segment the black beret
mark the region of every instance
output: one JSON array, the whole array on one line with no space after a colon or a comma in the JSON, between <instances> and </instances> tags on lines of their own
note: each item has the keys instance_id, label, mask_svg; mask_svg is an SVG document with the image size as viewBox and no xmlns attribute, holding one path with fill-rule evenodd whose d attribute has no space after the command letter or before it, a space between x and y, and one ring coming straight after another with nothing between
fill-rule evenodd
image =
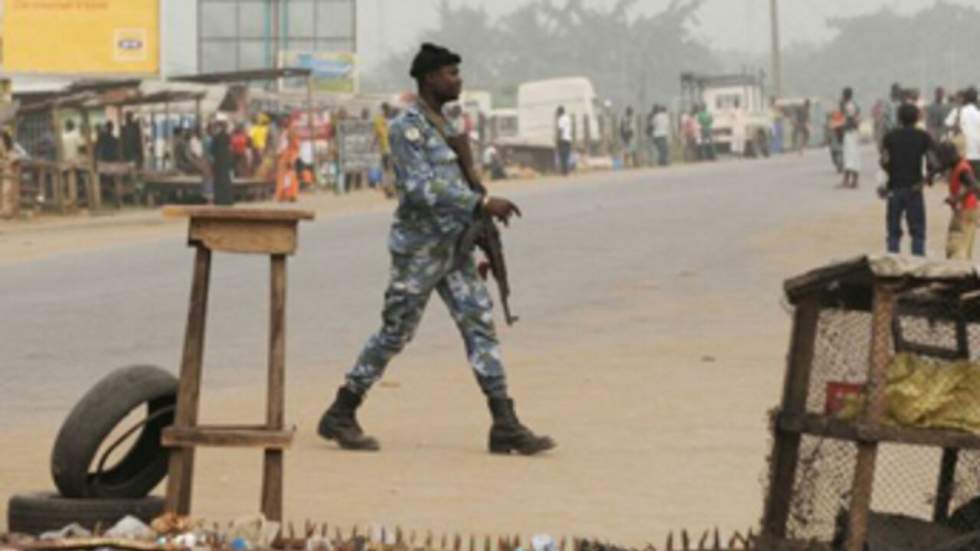
<instances>
[{"instance_id":1,"label":"black beret","mask_svg":"<svg viewBox=\"0 0 980 551\"><path fill-rule=\"evenodd\" d=\"M410 76L417 79L428 73L448 65L456 65L461 63L461 57L455 53L446 48L429 43L423 43L420 50L413 60L410 72Z\"/></svg>"}]
</instances>

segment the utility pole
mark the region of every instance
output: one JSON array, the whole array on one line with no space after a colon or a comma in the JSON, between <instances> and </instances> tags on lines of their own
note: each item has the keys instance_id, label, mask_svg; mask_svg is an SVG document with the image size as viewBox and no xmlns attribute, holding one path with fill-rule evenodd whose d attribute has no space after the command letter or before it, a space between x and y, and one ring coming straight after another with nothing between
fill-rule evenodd
<instances>
[{"instance_id":1,"label":"utility pole","mask_svg":"<svg viewBox=\"0 0 980 551\"><path fill-rule=\"evenodd\" d=\"M779 21L777 0L770 0L771 38L771 52L772 64L773 86L773 95L778 98L782 96L782 73L779 28Z\"/></svg>"}]
</instances>

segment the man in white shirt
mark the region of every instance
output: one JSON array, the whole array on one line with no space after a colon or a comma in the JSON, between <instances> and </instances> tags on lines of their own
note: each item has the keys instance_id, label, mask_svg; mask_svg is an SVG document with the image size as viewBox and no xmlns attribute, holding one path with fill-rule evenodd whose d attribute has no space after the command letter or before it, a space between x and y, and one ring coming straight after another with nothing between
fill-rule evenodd
<instances>
[{"instance_id":1,"label":"man in white shirt","mask_svg":"<svg viewBox=\"0 0 980 551\"><path fill-rule=\"evenodd\" d=\"M67 119L64 125L64 131L62 135L63 159L66 162L74 162L80 160L83 146L84 146L82 137L75 126L73 120Z\"/></svg>"},{"instance_id":2,"label":"man in white shirt","mask_svg":"<svg viewBox=\"0 0 980 551\"><path fill-rule=\"evenodd\" d=\"M974 168L975 174L980 168L980 110L977 106L978 94L976 87L971 87L963 92L963 106L960 112L959 121L960 129L965 139L965 156Z\"/></svg>"},{"instance_id":3,"label":"man in white shirt","mask_svg":"<svg viewBox=\"0 0 980 551\"><path fill-rule=\"evenodd\" d=\"M669 165L669 147L670 125L670 118L666 108L663 106L658 106L653 121L653 137L658 153L658 165L665 166Z\"/></svg>"},{"instance_id":4,"label":"man in white shirt","mask_svg":"<svg viewBox=\"0 0 980 551\"><path fill-rule=\"evenodd\" d=\"M567 175L569 171L569 159L571 150L572 138L572 124L570 116L565 111L564 106L559 106L557 110L557 132L556 138L559 164L562 175Z\"/></svg>"}]
</instances>

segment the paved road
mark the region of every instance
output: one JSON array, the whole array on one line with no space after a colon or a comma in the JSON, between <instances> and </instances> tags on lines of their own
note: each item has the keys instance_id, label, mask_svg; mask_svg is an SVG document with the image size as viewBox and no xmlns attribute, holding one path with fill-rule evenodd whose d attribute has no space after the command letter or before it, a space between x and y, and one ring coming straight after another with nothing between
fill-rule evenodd
<instances>
[{"instance_id":1,"label":"paved road","mask_svg":"<svg viewBox=\"0 0 980 551\"><path fill-rule=\"evenodd\" d=\"M806 156L670 168L666 170L593 174L561 187L534 187L512 194L526 214L505 236L514 287L513 308L523 319L512 338L534 342L538 328L548 326L552 334L570 315L597 307L612 309L631 300L628 294L611 292L645 280L670 280L670 291L679 295L724 295L772 299L784 274L771 272L748 246L746 237L791 221L827 216L848 204L874 202L871 193L831 190L835 177L822 150ZM90 381L114 367L132 363L156 363L176 371L186 312L192 254L180 240L167 239L10 265L0 271L3 314L0 318L0 350L5 376L0 382L0 425L16 423L30 416L61 415ZM289 264L288 351L291 372L302 378L303 370L331 369L339 373L354 356L365 337L376 328L388 261L384 247L389 214L378 212L318 220L301 228L301 252ZM262 380L267 307L267 267L264 259L220 255L216 257L206 358L208 383L229 388L246 380ZM411 354L458 344L443 307L434 300ZM671 329L685 326L686 319L673 319ZM589 339L589 335L571 334L568 339ZM650 332L663 330L651 321Z\"/></svg>"},{"instance_id":2,"label":"paved road","mask_svg":"<svg viewBox=\"0 0 980 551\"><path fill-rule=\"evenodd\" d=\"M514 328L501 327L505 358L523 421L558 438L559 448L544 458L503 458L484 453L488 418L445 309L434 299L415 341L368 400L360 421L384 443L382 454L348 454L318 440L312 429L341 376L377 324L388 261L384 245L390 215L383 211L323 218L302 228L301 249L289 266L287 419L300 429L287 459L286 514L291 519L324 519L338 527L383 522L423 530L594 536L639 547L681 527L743 529L761 516L760 481L769 447L765 412L778 401L789 320L779 304L781 282L788 272L880 243L870 184L855 192L832 189L837 179L823 150L806 156L582 176L560 184L528 183L510 195L521 204L526 217L505 235L514 287L513 306L522 321ZM117 366L138 362L158 363L176 372L186 312L192 255L174 226L165 239L6 265L0 270L0 352L5 376L0 381L0 435L7 444L0 465L0 520L6 494L51 486L46 464L59 421L92 381ZM262 259L219 255L213 276L202 419L209 422L258 421L262 414L267 310L267 265ZM257 454L203 449L197 459L194 513L220 522L252 512L259 491Z\"/></svg>"}]
</instances>

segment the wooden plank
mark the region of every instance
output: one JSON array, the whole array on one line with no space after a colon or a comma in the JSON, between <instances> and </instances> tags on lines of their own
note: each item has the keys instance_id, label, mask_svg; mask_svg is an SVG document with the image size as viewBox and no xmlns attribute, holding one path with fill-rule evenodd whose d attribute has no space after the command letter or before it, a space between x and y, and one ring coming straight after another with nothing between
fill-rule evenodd
<instances>
[{"instance_id":1,"label":"wooden plank","mask_svg":"<svg viewBox=\"0 0 980 551\"><path fill-rule=\"evenodd\" d=\"M251 254L292 254L297 248L297 229L295 220L278 221L274 220L256 220L209 218L192 218L190 223L189 240L191 244L200 244L214 251Z\"/></svg>"},{"instance_id":2,"label":"wooden plank","mask_svg":"<svg viewBox=\"0 0 980 551\"><path fill-rule=\"evenodd\" d=\"M270 430L280 430L284 424L285 400L285 309L287 276L286 267L286 257L281 254L271 256L270 269L270 336L268 366L267 411L267 424ZM283 485L283 455L281 450L273 450L267 449L264 455L261 507L266 517L275 520L282 520Z\"/></svg>"},{"instance_id":3,"label":"wooden plank","mask_svg":"<svg viewBox=\"0 0 980 551\"><path fill-rule=\"evenodd\" d=\"M311 220L316 217L313 211L294 209L274 209L268 208L264 209L227 207L166 205L162 210L163 215L167 217L189 217L193 219L227 219L247 221L288 221Z\"/></svg>"},{"instance_id":4,"label":"wooden plank","mask_svg":"<svg viewBox=\"0 0 980 551\"><path fill-rule=\"evenodd\" d=\"M895 312L896 294L893 288L878 281L874 286L868 378L869 400L862 420L869 425L876 426L882 423L886 408L887 369L891 360L892 346L892 320ZM845 551L863 551L866 540L878 446L878 442L859 442L851 492L848 529Z\"/></svg>"},{"instance_id":5,"label":"wooden plank","mask_svg":"<svg viewBox=\"0 0 980 551\"><path fill-rule=\"evenodd\" d=\"M953 495L956 469L958 460L958 450L951 448L945 448L942 453L941 466L937 486L936 498L934 506L933 518L934 522L945 522L948 518L950 505Z\"/></svg>"},{"instance_id":6,"label":"wooden plank","mask_svg":"<svg viewBox=\"0 0 980 551\"><path fill-rule=\"evenodd\" d=\"M892 426L872 425L861 421L853 422L817 414L790 415L785 413L778 413L776 423L781 431L814 435L856 442L888 442L913 445L962 449L980 449L980 435L958 430L942 430Z\"/></svg>"},{"instance_id":7,"label":"wooden plank","mask_svg":"<svg viewBox=\"0 0 980 551\"><path fill-rule=\"evenodd\" d=\"M783 390L782 410L797 415L805 412L820 309L818 301L812 297L800 303L795 310L792 333ZM801 434L780 430L776 424L775 438L770 476L769 491L766 500L763 524L763 534L771 538L784 538L786 534L786 525L789 515L796 475Z\"/></svg>"},{"instance_id":8,"label":"wooden plank","mask_svg":"<svg viewBox=\"0 0 980 551\"><path fill-rule=\"evenodd\" d=\"M867 257L861 256L827 266L821 267L784 281L784 292L791 303L796 304L809 294L818 294L826 290L829 285L843 279L860 281L866 284L865 289L871 282L871 273Z\"/></svg>"},{"instance_id":9,"label":"wooden plank","mask_svg":"<svg viewBox=\"0 0 980 551\"><path fill-rule=\"evenodd\" d=\"M132 174L134 170L133 164L131 162L121 161L114 162L108 161L103 161L98 164L97 170L100 175L111 176L124 176Z\"/></svg>"},{"instance_id":10,"label":"wooden plank","mask_svg":"<svg viewBox=\"0 0 980 551\"><path fill-rule=\"evenodd\" d=\"M167 427L162 434L162 442L164 446L177 448L182 447L187 448L195 446L224 447L255 447L279 449L288 448L291 444L295 430L273 430L265 428L217 428L205 425L190 427Z\"/></svg>"},{"instance_id":11,"label":"wooden plank","mask_svg":"<svg viewBox=\"0 0 980 551\"><path fill-rule=\"evenodd\" d=\"M283 490L284 462L283 451L279 449L266 449L264 453L262 486L261 493L261 511L269 520L281 521L283 517Z\"/></svg>"},{"instance_id":12,"label":"wooden plank","mask_svg":"<svg viewBox=\"0 0 980 551\"><path fill-rule=\"evenodd\" d=\"M286 257L282 253L271 256L270 315L270 338L268 368L267 425L272 429L281 429L284 424L285 396L285 311L287 276L286 269Z\"/></svg>"},{"instance_id":13,"label":"wooden plank","mask_svg":"<svg viewBox=\"0 0 980 551\"><path fill-rule=\"evenodd\" d=\"M11 544L9 548L24 551L46 551L88 549L118 549L130 551L180 551L186 548L173 544L158 544L130 539L98 537L90 537L88 538L71 538L52 540L41 540Z\"/></svg>"},{"instance_id":14,"label":"wooden plank","mask_svg":"<svg viewBox=\"0 0 980 551\"><path fill-rule=\"evenodd\" d=\"M197 425L202 363L204 349L211 257L211 251L204 247L197 247L194 264L190 304L184 342L178 391L178 395L173 429L185 429ZM166 500L165 508L169 512L187 516L190 512L191 489L193 474L194 448L174 448L170 453Z\"/></svg>"}]
</instances>

